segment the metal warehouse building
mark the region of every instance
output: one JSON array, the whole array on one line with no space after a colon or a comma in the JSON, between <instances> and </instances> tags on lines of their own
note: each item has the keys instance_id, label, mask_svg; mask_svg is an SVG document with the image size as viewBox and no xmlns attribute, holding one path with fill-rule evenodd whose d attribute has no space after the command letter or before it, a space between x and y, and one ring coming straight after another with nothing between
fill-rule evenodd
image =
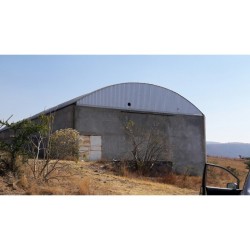
<instances>
[{"instance_id":1,"label":"metal warehouse building","mask_svg":"<svg viewBox=\"0 0 250 250\"><path fill-rule=\"evenodd\" d=\"M126 134L124 127L124 121L132 120L137 127L141 128L145 131L150 130L157 124L157 129L161 134L166 143L166 153L162 155L160 160L171 161L175 170L182 173L187 167L191 169L192 173L200 175L206 160L205 143L205 118L201 111L190 102L180 95L168 89L151 84L130 82L112 85L74 99L45 111L45 113L55 113L54 129L73 128L79 131L81 136L80 143L80 157L90 160L122 160L131 157L131 144ZM35 119L39 114L30 118Z\"/></svg>"}]
</instances>

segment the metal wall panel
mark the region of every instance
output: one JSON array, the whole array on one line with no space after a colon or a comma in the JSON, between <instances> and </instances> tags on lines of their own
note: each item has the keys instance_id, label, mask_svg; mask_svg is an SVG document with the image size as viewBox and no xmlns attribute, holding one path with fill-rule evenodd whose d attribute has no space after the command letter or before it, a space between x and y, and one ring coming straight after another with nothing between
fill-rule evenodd
<instances>
[{"instance_id":1,"label":"metal wall panel","mask_svg":"<svg viewBox=\"0 0 250 250\"><path fill-rule=\"evenodd\" d=\"M77 101L77 105L82 106L87 106L109 108L128 110L137 111L147 112L166 113L176 114L197 115L203 115L199 109L190 102L180 95L168 89L154 85L150 84L140 83L123 83L110 86L96 91L82 97Z\"/></svg>"}]
</instances>

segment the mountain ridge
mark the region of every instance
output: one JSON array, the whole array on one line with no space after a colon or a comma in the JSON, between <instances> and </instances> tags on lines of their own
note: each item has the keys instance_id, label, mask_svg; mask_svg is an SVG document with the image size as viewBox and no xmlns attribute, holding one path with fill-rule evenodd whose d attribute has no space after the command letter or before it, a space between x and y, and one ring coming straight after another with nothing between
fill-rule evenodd
<instances>
[{"instance_id":1,"label":"mountain ridge","mask_svg":"<svg viewBox=\"0 0 250 250\"><path fill-rule=\"evenodd\" d=\"M207 141L206 143L207 155L213 156L217 156L233 158L250 157L250 143L232 142L223 143L210 141Z\"/></svg>"}]
</instances>

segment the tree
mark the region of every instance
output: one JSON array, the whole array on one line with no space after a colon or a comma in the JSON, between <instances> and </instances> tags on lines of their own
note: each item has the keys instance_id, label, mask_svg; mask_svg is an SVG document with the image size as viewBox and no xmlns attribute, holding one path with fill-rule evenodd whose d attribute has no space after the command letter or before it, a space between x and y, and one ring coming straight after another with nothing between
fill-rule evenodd
<instances>
[{"instance_id":1,"label":"tree","mask_svg":"<svg viewBox=\"0 0 250 250\"><path fill-rule=\"evenodd\" d=\"M79 156L79 132L73 129L69 128L68 129L64 129L58 130L53 133L51 137L51 156L53 159L70 160L78 160Z\"/></svg>"},{"instance_id":2,"label":"tree","mask_svg":"<svg viewBox=\"0 0 250 250\"><path fill-rule=\"evenodd\" d=\"M29 158L26 163L30 168L34 179L39 179L43 181L47 182L51 179L57 179L60 177L66 177L69 175L65 175L70 164L67 162L62 161L65 160L78 160L79 142L79 132L73 129L63 129L53 132L53 126L54 118L52 115L40 117L40 124L42 124L42 128L37 134L33 135L29 138L30 141L28 149L27 148ZM58 172L64 172L63 176Z\"/></svg>"},{"instance_id":3,"label":"tree","mask_svg":"<svg viewBox=\"0 0 250 250\"><path fill-rule=\"evenodd\" d=\"M70 158L76 160L78 159L78 151L79 147L78 142L79 134L76 130L70 129L63 129L53 133L54 116L51 114L49 115L41 115L35 120L25 120L15 123L11 123L0 121L1 126L6 126L7 129L10 136L5 140L0 140L0 151L3 151L7 156L0 160L0 169L3 175L9 172L13 173L14 177L18 177L20 167L17 163L18 157L22 157L22 165L28 167L31 171L34 179L38 179L43 181L47 181L52 178L57 178L59 175L57 171L65 169L70 165L61 161Z\"/></svg>"},{"instance_id":4,"label":"tree","mask_svg":"<svg viewBox=\"0 0 250 250\"><path fill-rule=\"evenodd\" d=\"M29 137L33 134L38 132L41 129L39 125L27 119L28 120L23 120L19 122L14 123L10 123L7 121L9 120L5 121L0 120L0 123L1 127L6 127L9 131L8 130L9 136L9 138L5 140L0 140L0 151L2 151L6 154L8 156L0 160L1 166L0 165L2 174L3 173L10 172L14 174L16 176L18 173L18 167L17 160L18 156L26 156L27 154L26 148L29 141Z\"/></svg>"},{"instance_id":5,"label":"tree","mask_svg":"<svg viewBox=\"0 0 250 250\"><path fill-rule=\"evenodd\" d=\"M150 129L143 128L136 125L134 121L128 120L124 127L127 135L131 144L131 153L132 155L134 168L139 174L146 175L151 171L157 161L161 160L162 156L167 154L167 149L166 140L164 140L164 136L160 132L156 122Z\"/></svg>"},{"instance_id":6,"label":"tree","mask_svg":"<svg viewBox=\"0 0 250 250\"><path fill-rule=\"evenodd\" d=\"M53 131L54 116L52 114L48 115L41 115L36 122L40 125L40 129L37 133L33 134L30 135L28 139L29 142L27 148L26 147L27 152L27 156L26 163L30 168L32 172L34 179L38 179L45 178L49 171L49 166L51 159L51 138Z\"/></svg>"}]
</instances>

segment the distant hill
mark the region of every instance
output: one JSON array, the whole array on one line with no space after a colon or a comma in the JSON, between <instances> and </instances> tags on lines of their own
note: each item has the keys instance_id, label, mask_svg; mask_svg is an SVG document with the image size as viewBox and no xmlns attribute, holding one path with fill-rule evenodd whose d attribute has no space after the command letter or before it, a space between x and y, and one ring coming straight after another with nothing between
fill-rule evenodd
<instances>
[{"instance_id":1,"label":"distant hill","mask_svg":"<svg viewBox=\"0 0 250 250\"><path fill-rule=\"evenodd\" d=\"M246 143L224 143L212 142L208 142L206 143L207 149L207 155L214 156L218 156L234 158L239 158L239 154L240 155L243 157L250 157L250 144Z\"/></svg>"}]
</instances>

